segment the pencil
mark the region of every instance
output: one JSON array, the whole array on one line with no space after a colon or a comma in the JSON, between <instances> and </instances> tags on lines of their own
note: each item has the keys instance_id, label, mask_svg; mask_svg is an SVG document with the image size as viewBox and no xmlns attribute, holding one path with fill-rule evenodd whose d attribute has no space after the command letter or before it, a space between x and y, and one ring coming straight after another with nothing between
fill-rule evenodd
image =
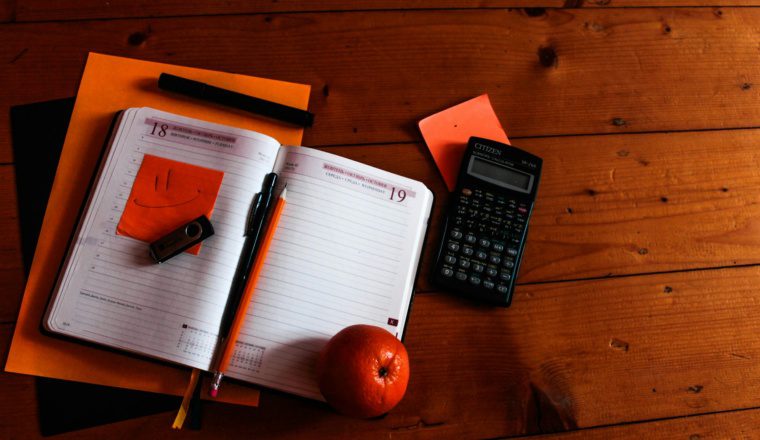
<instances>
[{"instance_id":1,"label":"pencil","mask_svg":"<svg viewBox=\"0 0 760 440\"><path fill-rule=\"evenodd\" d=\"M251 271L251 275L243 293L231 326L228 337L224 341L222 351L217 366L211 387L210 394L213 398L217 396L220 381L229 366L239 334L246 316L257 282L278 224L281 215L286 203L286 193L287 189L284 189L280 195L276 203L259 251Z\"/></svg>"}]
</instances>

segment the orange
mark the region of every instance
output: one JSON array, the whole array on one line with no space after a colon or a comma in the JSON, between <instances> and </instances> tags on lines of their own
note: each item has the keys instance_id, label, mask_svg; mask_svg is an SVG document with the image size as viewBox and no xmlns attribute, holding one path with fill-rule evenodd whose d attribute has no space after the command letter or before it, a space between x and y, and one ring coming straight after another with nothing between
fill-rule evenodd
<instances>
[{"instance_id":1,"label":"orange","mask_svg":"<svg viewBox=\"0 0 760 440\"><path fill-rule=\"evenodd\" d=\"M403 398L410 376L408 354L403 344L384 328L368 325L353 325L342 330L330 339L320 354L317 365L317 376L321 392L329 404L339 412L352 417L369 418L384 414L393 408Z\"/></svg>"}]
</instances>

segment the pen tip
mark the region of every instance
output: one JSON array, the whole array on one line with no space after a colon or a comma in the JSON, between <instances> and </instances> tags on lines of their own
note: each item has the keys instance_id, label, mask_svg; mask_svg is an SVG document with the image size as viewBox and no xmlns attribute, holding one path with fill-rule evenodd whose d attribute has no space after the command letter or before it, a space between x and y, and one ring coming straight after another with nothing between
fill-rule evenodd
<instances>
[{"instance_id":1,"label":"pen tip","mask_svg":"<svg viewBox=\"0 0 760 440\"><path fill-rule=\"evenodd\" d=\"M281 199L286 200L287 187L285 187L281 193L280 196Z\"/></svg>"}]
</instances>

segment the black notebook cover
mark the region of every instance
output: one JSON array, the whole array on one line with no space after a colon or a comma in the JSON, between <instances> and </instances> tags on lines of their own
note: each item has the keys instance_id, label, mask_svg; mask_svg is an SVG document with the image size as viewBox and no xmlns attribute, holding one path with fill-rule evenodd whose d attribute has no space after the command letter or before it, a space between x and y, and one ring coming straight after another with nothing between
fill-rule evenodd
<instances>
[{"instance_id":1,"label":"black notebook cover","mask_svg":"<svg viewBox=\"0 0 760 440\"><path fill-rule=\"evenodd\" d=\"M70 118L74 104L73 98L12 107L10 112L22 252L25 273L28 275ZM177 397L38 377L36 386L41 433L46 436L177 409L181 400Z\"/></svg>"}]
</instances>

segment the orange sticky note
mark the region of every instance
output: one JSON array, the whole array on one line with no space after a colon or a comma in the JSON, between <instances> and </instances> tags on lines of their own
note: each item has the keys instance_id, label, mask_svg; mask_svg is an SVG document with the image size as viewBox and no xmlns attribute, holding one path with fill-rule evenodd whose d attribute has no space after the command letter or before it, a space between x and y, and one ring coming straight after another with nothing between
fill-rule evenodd
<instances>
[{"instance_id":1,"label":"orange sticky note","mask_svg":"<svg viewBox=\"0 0 760 440\"><path fill-rule=\"evenodd\" d=\"M426 143L445 182L451 192L455 188L461 160L470 137L475 136L493 140L505 143L509 143L506 133L502 127L492 107L487 94L483 94L475 98L430 116L420 121L419 126Z\"/></svg>"},{"instance_id":2,"label":"orange sticky note","mask_svg":"<svg viewBox=\"0 0 760 440\"><path fill-rule=\"evenodd\" d=\"M117 233L150 243L202 215L210 219L223 177L224 172L146 154L143 160L132 187L131 192L117 228ZM199 244L186 251L197 256L201 245Z\"/></svg>"}]
</instances>

